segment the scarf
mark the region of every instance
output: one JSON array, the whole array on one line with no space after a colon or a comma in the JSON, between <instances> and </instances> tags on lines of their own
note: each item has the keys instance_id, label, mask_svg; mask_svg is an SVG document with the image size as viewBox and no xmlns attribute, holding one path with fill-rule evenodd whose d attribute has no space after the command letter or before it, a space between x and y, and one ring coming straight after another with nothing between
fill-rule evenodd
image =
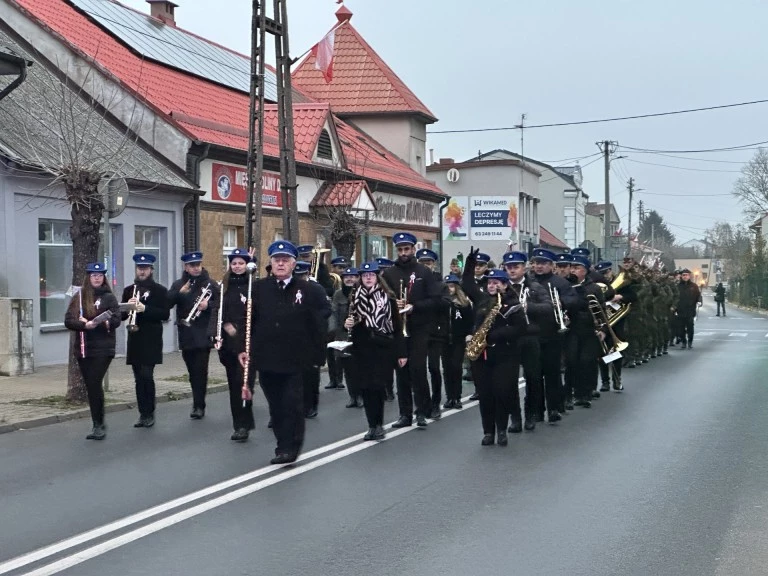
<instances>
[{"instance_id":1,"label":"scarf","mask_svg":"<svg viewBox=\"0 0 768 576\"><path fill-rule=\"evenodd\" d=\"M391 334L394 332L391 307L389 298L387 294L380 286L376 285L370 291L362 285L357 288L353 299L354 313L365 326L375 332L383 334Z\"/></svg>"}]
</instances>

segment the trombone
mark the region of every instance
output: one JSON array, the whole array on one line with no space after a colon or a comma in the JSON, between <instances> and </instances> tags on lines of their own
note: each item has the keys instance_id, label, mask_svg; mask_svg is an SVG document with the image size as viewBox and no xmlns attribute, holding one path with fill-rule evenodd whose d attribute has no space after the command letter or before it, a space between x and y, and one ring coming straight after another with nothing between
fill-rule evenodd
<instances>
[{"instance_id":1,"label":"trombone","mask_svg":"<svg viewBox=\"0 0 768 576\"><path fill-rule=\"evenodd\" d=\"M128 315L127 330L130 333L134 333L140 330L137 324L137 303L129 313ZM134 285L133 293L131 299L137 299L138 295L138 286Z\"/></svg>"},{"instance_id":2,"label":"trombone","mask_svg":"<svg viewBox=\"0 0 768 576\"><path fill-rule=\"evenodd\" d=\"M555 319L558 326L558 333L564 333L568 331L568 327L565 321L565 316L557 288L550 283L548 285L549 292L553 305Z\"/></svg>"}]
</instances>

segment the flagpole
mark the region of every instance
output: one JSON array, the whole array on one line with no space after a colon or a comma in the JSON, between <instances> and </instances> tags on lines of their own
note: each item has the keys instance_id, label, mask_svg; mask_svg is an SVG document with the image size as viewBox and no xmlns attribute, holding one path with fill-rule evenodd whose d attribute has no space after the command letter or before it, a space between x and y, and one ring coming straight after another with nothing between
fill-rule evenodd
<instances>
[{"instance_id":1,"label":"flagpole","mask_svg":"<svg viewBox=\"0 0 768 576\"><path fill-rule=\"evenodd\" d=\"M299 56L291 60L292 65L302 59L306 56L312 52L313 48L321 42L318 42L311 47ZM327 33L322 37L321 41L329 35L342 27L346 22L341 22L334 27Z\"/></svg>"}]
</instances>

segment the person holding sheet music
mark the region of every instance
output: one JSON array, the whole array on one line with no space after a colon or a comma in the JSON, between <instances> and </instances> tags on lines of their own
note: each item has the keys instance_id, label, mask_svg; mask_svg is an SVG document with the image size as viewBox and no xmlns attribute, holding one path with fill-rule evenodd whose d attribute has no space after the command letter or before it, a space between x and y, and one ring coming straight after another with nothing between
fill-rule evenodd
<instances>
[{"instance_id":1,"label":"person holding sheet music","mask_svg":"<svg viewBox=\"0 0 768 576\"><path fill-rule=\"evenodd\" d=\"M70 303L65 316L65 326L76 333L77 337L73 339L77 360L86 388L93 425L92 432L85 438L102 441L106 435L104 420L104 396L102 381L115 354L115 331L121 321L118 302L111 290L105 274L106 268L103 263L89 263L86 267L86 273L83 283Z\"/></svg>"}]
</instances>

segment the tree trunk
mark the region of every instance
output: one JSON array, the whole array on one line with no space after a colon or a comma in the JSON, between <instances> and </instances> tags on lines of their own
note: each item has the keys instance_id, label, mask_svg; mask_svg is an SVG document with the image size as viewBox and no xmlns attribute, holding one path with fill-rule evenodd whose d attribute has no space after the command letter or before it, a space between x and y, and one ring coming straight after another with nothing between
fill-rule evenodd
<instances>
[{"instance_id":1,"label":"tree trunk","mask_svg":"<svg viewBox=\"0 0 768 576\"><path fill-rule=\"evenodd\" d=\"M70 230L73 251L72 266L72 285L80 286L85 275L85 268L88 263L96 261L98 254L101 221L104 205L97 188L100 176L86 171L73 171L67 175L64 182L68 200L71 206L71 214L72 224ZM85 402L88 398L79 368L76 354L79 354L79 347L74 346L79 336L74 332L70 339L70 347L68 363L67 400L75 402Z\"/></svg>"}]
</instances>

